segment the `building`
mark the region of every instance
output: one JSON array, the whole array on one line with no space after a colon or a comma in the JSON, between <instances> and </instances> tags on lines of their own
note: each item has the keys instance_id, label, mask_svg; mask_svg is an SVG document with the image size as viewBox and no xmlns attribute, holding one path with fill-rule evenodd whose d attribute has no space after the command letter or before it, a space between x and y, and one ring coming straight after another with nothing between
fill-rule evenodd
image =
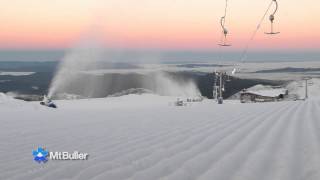
<instances>
[{"instance_id":1,"label":"building","mask_svg":"<svg viewBox=\"0 0 320 180\"><path fill-rule=\"evenodd\" d=\"M267 102L280 101L284 99L284 98L288 96L288 90L283 88L278 88L274 89L271 89L255 91L249 91L245 89L240 93L240 99L241 103L254 102Z\"/></svg>"}]
</instances>

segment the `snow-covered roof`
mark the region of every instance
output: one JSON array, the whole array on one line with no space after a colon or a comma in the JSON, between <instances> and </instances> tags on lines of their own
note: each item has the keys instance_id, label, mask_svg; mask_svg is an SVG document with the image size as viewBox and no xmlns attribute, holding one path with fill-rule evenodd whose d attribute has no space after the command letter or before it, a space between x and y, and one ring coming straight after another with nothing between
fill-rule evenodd
<instances>
[{"instance_id":1,"label":"snow-covered roof","mask_svg":"<svg viewBox=\"0 0 320 180\"><path fill-rule=\"evenodd\" d=\"M275 88L277 89L272 89L256 90L257 91L253 90L246 91L246 93L250 93L262 96L272 97L276 97L282 94L286 94L287 89L283 88Z\"/></svg>"}]
</instances>

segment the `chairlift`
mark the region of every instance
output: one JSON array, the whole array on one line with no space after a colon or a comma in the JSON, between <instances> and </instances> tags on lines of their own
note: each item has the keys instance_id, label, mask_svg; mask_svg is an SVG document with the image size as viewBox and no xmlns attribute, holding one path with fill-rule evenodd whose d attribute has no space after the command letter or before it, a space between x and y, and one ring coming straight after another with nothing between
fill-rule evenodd
<instances>
[{"instance_id":1,"label":"chairlift","mask_svg":"<svg viewBox=\"0 0 320 180\"><path fill-rule=\"evenodd\" d=\"M221 20L220 23L223 30L223 32L222 32L224 37L222 43L217 44L220 46L228 47L232 45L230 44L228 44L227 41L228 30L224 27L225 17L226 16L222 17L221 16Z\"/></svg>"},{"instance_id":2,"label":"chairlift","mask_svg":"<svg viewBox=\"0 0 320 180\"><path fill-rule=\"evenodd\" d=\"M277 0L273 0L274 4L275 2L276 7L274 11L269 17L269 19L271 23L271 28L270 32L265 32L265 34L269 35L273 35L281 33L279 32L274 32L273 25L273 23L275 19L275 15L278 9L278 4Z\"/></svg>"},{"instance_id":3,"label":"chairlift","mask_svg":"<svg viewBox=\"0 0 320 180\"><path fill-rule=\"evenodd\" d=\"M225 12L223 17L221 17L220 22L220 24L222 28L222 32L224 37L221 43L217 44L220 46L227 47L232 45L230 44L228 44L227 41L228 30L227 29L225 26L225 22L227 13L228 0L226 0Z\"/></svg>"}]
</instances>

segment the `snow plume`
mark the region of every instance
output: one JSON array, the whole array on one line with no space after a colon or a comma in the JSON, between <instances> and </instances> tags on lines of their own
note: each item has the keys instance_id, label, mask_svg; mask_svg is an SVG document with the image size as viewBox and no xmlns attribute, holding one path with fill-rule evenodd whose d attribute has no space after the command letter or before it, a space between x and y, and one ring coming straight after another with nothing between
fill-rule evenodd
<instances>
[{"instance_id":1,"label":"snow plume","mask_svg":"<svg viewBox=\"0 0 320 180\"><path fill-rule=\"evenodd\" d=\"M189 97L193 97L200 96L201 94L196 84L191 80L189 80L175 79L167 74L167 73L162 71L158 71L153 74L151 78L147 79L144 86L148 87L157 94L167 96L172 96Z\"/></svg>"},{"instance_id":2,"label":"snow plume","mask_svg":"<svg viewBox=\"0 0 320 180\"><path fill-rule=\"evenodd\" d=\"M69 51L61 61L49 89L48 98L59 98L61 94L73 94L89 98L103 97L131 88L143 88L148 89L159 95L170 96L182 96L195 97L201 95L196 85L193 81L189 80L174 79L165 72L165 69L156 69L145 67L150 73L141 76L141 78L131 82L122 75L116 72L120 70L114 67L115 64L124 59L132 65L137 65L141 69L137 69L136 75L143 68L144 64L138 62L145 62L159 64L159 61L161 54L153 54L152 56L147 52L137 51L134 56L129 57L126 51L112 50L106 50L104 45L100 40L99 33L89 33L91 34L81 41L79 45ZM92 74L88 74L88 72L103 70L105 66L102 65L106 63L112 66L107 68L115 71L113 73L103 73L98 75ZM134 87L130 87L131 84Z\"/></svg>"},{"instance_id":3,"label":"snow plume","mask_svg":"<svg viewBox=\"0 0 320 180\"><path fill-rule=\"evenodd\" d=\"M70 50L61 61L57 71L50 86L48 95L50 98L60 93L64 93L71 89L77 89L79 88L86 92L86 94L89 94L99 85L94 83L96 80L94 78L90 80L90 87L86 86L86 87L83 86L79 87L78 82L83 80L78 76L83 72L88 70L97 68L97 63L102 60L103 54L103 46L98 37L94 35L90 35L81 41L78 46Z\"/></svg>"}]
</instances>

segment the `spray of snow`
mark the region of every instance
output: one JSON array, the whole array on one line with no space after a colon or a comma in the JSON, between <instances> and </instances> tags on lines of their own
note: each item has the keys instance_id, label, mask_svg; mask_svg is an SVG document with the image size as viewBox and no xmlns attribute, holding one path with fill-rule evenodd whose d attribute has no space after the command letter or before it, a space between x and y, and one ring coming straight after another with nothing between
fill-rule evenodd
<instances>
[{"instance_id":1,"label":"spray of snow","mask_svg":"<svg viewBox=\"0 0 320 180\"><path fill-rule=\"evenodd\" d=\"M192 97L200 96L201 94L198 88L194 82L190 80L182 81L184 80L178 80L174 79L164 72L160 71L155 73L155 74L151 80L153 81L154 85L154 90L156 94L170 96ZM148 84L152 84L152 82L143 82Z\"/></svg>"},{"instance_id":2,"label":"spray of snow","mask_svg":"<svg viewBox=\"0 0 320 180\"><path fill-rule=\"evenodd\" d=\"M13 99L11 97L6 95L6 94L0 92L0 103L3 103L7 101Z\"/></svg>"},{"instance_id":3,"label":"spray of snow","mask_svg":"<svg viewBox=\"0 0 320 180\"><path fill-rule=\"evenodd\" d=\"M61 98L60 94L72 93L84 97L97 97L97 94L104 92L108 92L113 89L117 89L117 87L124 87L126 82L120 82L119 78L115 75L110 74L111 79L100 78L109 74L97 75L85 76L87 72L97 69L101 62L114 63L112 56L109 56L103 44L99 39L103 39L96 36L89 35L83 40L64 57L61 62L49 89L48 96L50 98ZM142 78L141 80L142 88L149 89L157 94L167 96L174 96L195 97L200 95L200 92L194 82L190 81L174 79L167 75L165 72L156 69L147 74L148 78ZM148 60L156 63L160 56L156 56L145 58L143 52L140 52L144 61ZM138 63L143 60L141 59L133 60L133 62Z\"/></svg>"},{"instance_id":4,"label":"spray of snow","mask_svg":"<svg viewBox=\"0 0 320 180\"><path fill-rule=\"evenodd\" d=\"M54 77L49 90L48 97L52 98L60 93L65 93L69 89L76 89L81 88L87 95L94 91L98 84L95 84L95 79L91 79L90 87L82 87L84 86L79 87L79 81L83 81L78 76L84 71L91 69L97 68L97 62L102 60L103 52L103 46L100 41L98 36L91 34L85 38L80 42L78 46L70 50L61 61L57 71Z\"/></svg>"}]
</instances>

